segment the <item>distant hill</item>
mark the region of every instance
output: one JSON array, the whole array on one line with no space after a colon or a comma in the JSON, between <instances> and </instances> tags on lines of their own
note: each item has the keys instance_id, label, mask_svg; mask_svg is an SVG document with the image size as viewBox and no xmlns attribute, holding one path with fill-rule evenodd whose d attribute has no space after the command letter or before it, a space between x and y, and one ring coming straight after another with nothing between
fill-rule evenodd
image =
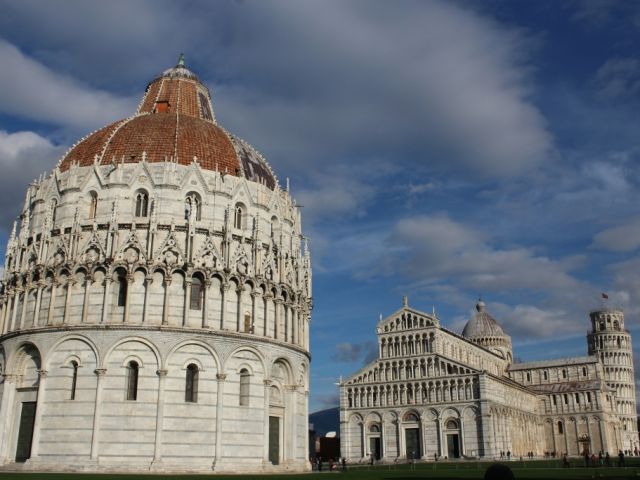
<instances>
[{"instance_id":1,"label":"distant hill","mask_svg":"<svg viewBox=\"0 0 640 480\"><path fill-rule=\"evenodd\" d=\"M309 414L309 428L315 431L317 435L324 436L328 432L335 431L338 436L340 435L339 412L339 407L336 407L328 409Z\"/></svg>"}]
</instances>

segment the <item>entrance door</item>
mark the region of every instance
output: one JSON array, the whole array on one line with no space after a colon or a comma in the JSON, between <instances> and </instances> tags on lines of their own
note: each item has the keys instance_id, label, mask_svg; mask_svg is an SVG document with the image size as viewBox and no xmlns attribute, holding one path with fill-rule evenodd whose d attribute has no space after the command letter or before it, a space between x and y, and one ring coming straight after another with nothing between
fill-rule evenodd
<instances>
[{"instance_id":1,"label":"entrance door","mask_svg":"<svg viewBox=\"0 0 640 480\"><path fill-rule=\"evenodd\" d=\"M417 459L421 457L420 432L419 428L409 428L405 429L406 449L406 459Z\"/></svg>"},{"instance_id":2,"label":"entrance door","mask_svg":"<svg viewBox=\"0 0 640 480\"><path fill-rule=\"evenodd\" d=\"M269 461L274 465L278 465L280 457L280 436L279 432L280 428L280 421L279 417L271 416L269 418Z\"/></svg>"},{"instance_id":3,"label":"entrance door","mask_svg":"<svg viewBox=\"0 0 640 480\"><path fill-rule=\"evenodd\" d=\"M379 460L381 457L381 438L379 437L372 437L374 438L370 438L370 452L374 457L375 460Z\"/></svg>"},{"instance_id":4,"label":"entrance door","mask_svg":"<svg viewBox=\"0 0 640 480\"><path fill-rule=\"evenodd\" d=\"M454 458L460 458L459 441L459 434L447 434L448 457L449 459Z\"/></svg>"},{"instance_id":5,"label":"entrance door","mask_svg":"<svg viewBox=\"0 0 640 480\"><path fill-rule=\"evenodd\" d=\"M36 406L36 402L23 402L22 405L19 429L15 462L24 462L30 458L34 425Z\"/></svg>"}]
</instances>

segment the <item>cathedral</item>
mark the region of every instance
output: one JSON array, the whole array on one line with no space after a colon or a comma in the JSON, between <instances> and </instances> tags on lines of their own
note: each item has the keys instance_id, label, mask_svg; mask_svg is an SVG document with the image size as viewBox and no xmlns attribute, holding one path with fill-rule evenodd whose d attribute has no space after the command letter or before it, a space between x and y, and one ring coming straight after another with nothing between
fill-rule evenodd
<instances>
[{"instance_id":1,"label":"cathedral","mask_svg":"<svg viewBox=\"0 0 640 480\"><path fill-rule=\"evenodd\" d=\"M308 471L309 328L311 305L311 258L302 234L300 211L286 186L280 183L267 161L247 142L222 128L216 120L209 90L185 64L182 56L176 66L165 71L149 83L134 114L81 138L49 173L28 186L20 218L8 240L0 299L0 465L14 469L231 472Z\"/></svg>"},{"instance_id":2,"label":"cathedral","mask_svg":"<svg viewBox=\"0 0 640 480\"><path fill-rule=\"evenodd\" d=\"M357 462L373 459L390 462L400 459L488 458L560 455L580 455L605 452L615 455L621 450L635 451L638 447L634 374L631 337L624 324L624 315L621 310L604 308L590 312L590 323L587 335L588 356L514 363L511 339L489 313L483 301L478 301L475 314L468 320L461 335L441 326L439 317L411 308L405 296L403 308L377 323L378 358L340 384L340 415L341 453L348 461Z\"/></svg>"}]
</instances>

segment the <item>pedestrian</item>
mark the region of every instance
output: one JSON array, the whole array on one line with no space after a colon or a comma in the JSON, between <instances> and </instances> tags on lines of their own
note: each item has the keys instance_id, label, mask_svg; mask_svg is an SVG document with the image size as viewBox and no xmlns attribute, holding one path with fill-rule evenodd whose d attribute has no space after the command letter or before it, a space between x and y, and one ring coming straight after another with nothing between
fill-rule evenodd
<instances>
[{"instance_id":1,"label":"pedestrian","mask_svg":"<svg viewBox=\"0 0 640 480\"><path fill-rule=\"evenodd\" d=\"M507 460L510 460L511 454L510 450L508 450L507 453Z\"/></svg>"},{"instance_id":2,"label":"pedestrian","mask_svg":"<svg viewBox=\"0 0 640 480\"><path fill-rule=\"evenodd\" d=\"M606 466L609 467L611 466L611 459L609 453L610 452L606 452L605 461Z\"/></svg>"},{"instance_id":3,"label":"pedestrian","mask_svg":"<svg viewBox=\"0 0 640 480\"><path fill-rule=\"evenodd\" d=\"M374 464L374 455L372 452L370 455L370 465L373 466Z\"/></svg>"},{"instance_id":4,"label":"pedestrian","mask_svg":"<svg viewBox=\"0 0 640 480\"><path fill-rule=\"evenodd\" d=\"M333 458L330 458L329 463L329 470L331 473L334 469L334 462Z\"/></svg>"},{"instance_id":5,"label":"pedestrian","mask_svg":"<svg viewBox=\"0 0 640 480\"><path fill-rule=\"evenodd\" d=\"M589 467L589 456L587 452L585 451L584 457L585 463L585 467Z\"/></svg>"},{"instance_id":6,"label":"pedestrian","mask_svg":"<svg viewBox=\"0 0 640 480\"><path fill-rule=\"evenodd\" d=\"M436 453L434 453L434 462L437 462L438 460L438 454Z\"/></svg>"},{"instance_id":7,"label":"pedestrian","mask_svg":"<svg viewBox=\"0 0 640 480\"><path fill-rule=\"evenodd\" d=\"M318 457L317 462L317 467L318 472L321 472L322 470L322 462L321 457Z\"/></svg>"},{"instance_id":8,"label":"pedestrian","mask_svg":"<svg viewBox=\"0 0 640 480\"><path fill-rule=\"evenodd\" d=\"M569 468L570 465L567 456L566 452L563 457L563 467L565 468Z\"/></svg>"},{"instance_id":9,"label":"pedestrian","mask_svg":"<svg viewBox=\"0 0 640 480\"><path fill-rule=\"evenodd\" d=\"M618 455L619 459L619 467L624 467L625 465L625 457L624 453L620 450Z\"/></svg>"},{"instance_id":10,"label":"pedestrian","mask_svg":"<svg viewBox=\"0 0 640 480\"><path fill-rule=\"evenodd\" d=\"M599 451L599 455L598 457L599 461L599 465L602 466L604 465L604 461L603 452L601 451Z\"/></svg>"},{"instance_id":11,"label":"pedestrian","mask_svg":"<svg viewBox=\"0 0 640 480\"><path fill-rule=\"evenodd\" d=\"M341 461L342 465L342 470L345 471L346 471L346 458L344 457L343 456Z\"/></svg>"}]
</instances>

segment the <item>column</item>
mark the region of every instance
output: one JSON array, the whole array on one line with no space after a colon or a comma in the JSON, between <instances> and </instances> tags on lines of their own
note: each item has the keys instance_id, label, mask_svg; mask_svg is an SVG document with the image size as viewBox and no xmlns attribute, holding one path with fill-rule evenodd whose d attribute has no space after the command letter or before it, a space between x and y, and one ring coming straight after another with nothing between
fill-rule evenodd
<instances>
[{"instance_id":1,"label":"column","mask_svg":"<svg viewBox=\"0 0 640 480\"><path fill-rule=\"evenodd\" d=\"M285 439L284 459L291 461L295 460L296 442L296 430L295 426L296 420L296 401L297 385L289 385L285 388L288 396L285 412L285 422L288 423L287 428L283 429L287 432Z\"/></svg>"},{"instance_id":2,"label":"column","mask_svg":"<svg viewBox=\"0 0 640 480\"><path fill-rule=\"evenodd\" d=\"M133 283L133 275L129 272L125 277L126 285L124 310L123 323L127 324L129 323L130 307L130 303L131 291Z\"/></svg>"},{"instance_id":3,"label":"column","mask_svg":"<svg viewBox=\"0 0 640 480\"><path fill-rule=\"evenodd\" d=\"M241 326L242 308L242 299L243 287L239 285L236 291L236 332L242 332L243 330Z\"/></svg>"},{"instance_id":4,"label":"column","mask_svg":"<svg viewBox=\"0 0 640 480\"><path fill-rule=\"evenodd\" d=\"M163 281L164 290L163 311L162 325L169 325L169 288L171 284L171 277L165 277Z\"/></svg>"},{"instance_id":5,"label":"column","mask_svg":"<svg viewBox=\"0 0 640 480\"><path fill-rule=\"evenodd\" d=\"M91 452L90 456L91 460L96 461L98 460L98 453L99 441L100 427L99 423L101 412L102 390L103 378L107 371L105 368L93 370L96 376L96 390L93 423L93 430L91 446Z\"/></svg>"},{"instance_id":6,"label":"column","mask_svg":"<svg viewBox=\"0 0 640 480\"><path fill-rule=\"evenodd\" d=\"M187 325L188 321L190 306L191 291L192 285L192 280L189 278L185 278L184 289L184 294L182 326Z\"/></svg>"},{"instance_id":7,"label":"column","mask_svg":"<svg viewBox=\"0 0 640 480\"><path fill-rule=\"evenodd\" d=\"M581 454L580 444L579 439L580 435L579 434L579 417L576 416L575 421L575 431L577 450L578 454Z\"/></svg>"},{"instance_id":8,"label":"column","mask_svg":"<svg viewBox=\"0 0 640 480\"><path fill-rule=\"evenodd\" d=\"M369 452L366 443L366 431L364 422L359 422L358 425L360 429L361 458L362 457L366 457Z\"/></svg>"},{"instance_id":9,"label":"column","mask_svg":"<svg viewBox=\"0 0 640 480\"><path fill-rule=\"evenodd\" d=\"M84 290L84 295L82 311L81 323L86 323L88 314L89 304L89 298L90 288L92 281L90 274L85 277Z\"/></svg>"},{"instance_id":10,"label":"column","mask_svg":"<svg viewBox=\"0 0 640 480\"><path fill-rule=\"evenodd\" d=\"M402 430L401 425L400 417L399 416L399 412L397 412L398 416L396 420L397 447L398 449L398 457L402 458L406 458L406 454L404 445L405 441Z\"/></svg>"},{"instance_id":11,"label":"column","mask_svg":"<svg viewBox=\"0 0 640 480\"><path fill-rule=\"evenodd\" d=\"M274 339L278 339L280 333L279 328L279 318L280 316L279 307L282 302L282 300L277 298L274 298Z\"/></svg>"},{"instance_id":12,"label":"column","mask_svg":"<svg viewBox=\"0 0 640 480\"><path fill-rule=\"evenodd\" d=\"M40 283L39 283L37 288L38 288L36 296L36 304L34 310L33 327L37 327L38 326L38 322L41 305L41 301L42 293L44 286Z\"/></svg>"},{"instance_id":13,"label":"column","mask_svg":"<svg viewBox=\"0 0 640 480\"><path fill-rule=\"evenodd\" d=\"M206 279L204 286L203 307L202 328L207 329L211 328L209 321L209 296L211 292L211 287L212 283L210 279Z\"/></svg>"},{"instance_id":14,"label":"column","mask_svg":"<svg viewBox=\"0 0 640 480\"><path fill-rule=\"evenodd\" d=\"M109 311L109 307L110 307L109 303L110 285L111 287L112 280L111 276L107 275L104 280L105 284L103 302L103 308L101 322L103 324L107 323ZM52 293L52 303L54 298Z\"/></svg>"},{"instance_id":15,"label":"column","mask_svg":"<svg viewBox=\"0 0 640 480\"><path fill-rule=\"evenodd\" d=\"M224 396L224 383L226 379L226 374L216 374L217 386L217 394L216 417L216 443L215 450L214 465L219 464L222 459L222 438L223 418Z\"/></svg>"},{"instance_id":16,"label":"column","mask_svg":"<svg viewBox=\"0 0 640 480\"><path fill-rule=\"evenodd\" d=\"M18 379L17 376L10 374L4 374L4 387L2 399L0 405L0 465L13 461L7 458L8 443L12 435L10 434L14 416L11 411L13 408L16 389L15 383Z\"/></svg>"},{"instance_id":17,"label":"column","mask_svg":"<svg viewBox=\"0 0 640 480\"><path fill-rule=\"evenodd\" d=\"M13 300L12 317L10 327L10 331L12 331L16 329L17 308L18 304L19 296L19 291L15 291L14 294Z\"/></svg>"},{"instance_id":18,"label":"column","mask_svg":"<svg viewBox=\"0 0 640 480\"><path fill-rule=\"evenodd\" d=\"M263 428L264 434L264 440L263 461L264 465L269 463L269 412L270 414L269 401L271 380L263 380L264 388L264 424Z\"/></svg>"},{"instance_id":19,"label":"column","mask_svg":"<svg viewBox=\"0 0 640 480\"><path fill-rule=\"evenodd\" d=\"M7 333L9 325L8 326L9 321L10 303L10 298L6 294L2 300L3 305L2 314L2 320L1 324L0 333L4 334Z\"/></svg>"},{"instance_id":20,"label":"column","mask_svg":"<svg viewBox=\"0 0 640 480\"><path fill-rule=\"evenodd\" d=\"M142 323L145 324L148 322L148 315L149 287L153 282L153 276L147 275L144 280L144 286L145 292L144 290L143 309L143 314Z\"/></svg>"},{"instance_id":21,"label":"column","mask_svg":"<svg viewBox=\"0 0 640 480\"><path fill-rule=\"evenodd\" d=\"M164 403L165 397L164 393L165 387L165 381L168 371L163 369L160 369L156 372L159 380L158 389L158 396L156 418L155 441L153 463L161 462L162 457L161 447L162 443L162 435L164 412Z\"/></svg>"},{"instance_id":22,"label":"column","mask_svg":"<svg viewBox=\"0 0 640 480\"><path fill-rule=\"evenodd\" d=\"M264 324L263 327L263 331L264 329L263 335L266 337L268 333L268 302L266 294L263 298L263 314L264 312L263 319Z\"/></svg>"},{"instance_id":23,"label":"column","mask_svg":"<svg viewBox=\"0 0 640 480\"><path fill-rule=\"evenodd\" d=\"M594 444L593 439L591 435L591 431L589 417L586 417L587 435L589 436L590 442L590 449L591 453L594 453Z\"/></svg>"},{"instance_id":24,"label":"column","mask_svg":"<svg viewBox=\"0 0 640 480\"><path fill-rule=\"evenodd\" d=\"M29 295L29 292L27 288L24 289L23 297L22 308L19 327L19 330L22 330L24 328L26 316L27 307L27 303Z\"/></svg>"},{"instance_id":25,"label":"column","mask_svg":"<svg viewBox=\"0 0 640 480\"><path fill-rule=\"evenodd\" d=\"M250 332L254 334L257 332L255 332L256 316L256 299L259 294L260 293L254 292L253 292L249 295L251 295L251 319Z\"/></svg>"},{"instance_id":26,"label":"column","mask_svg":"<svg viewBox=\"0 0 640 480\"><path fill-rule=\"evenodd\" d=\"M466 452L465 451L464 429L464 424L463 419L462 417L459 418L460 424L460 452L461 456L464 456Z\"/></svg>"},{"instance_id":27,"label":"column","mask_svg":"<svg viewBox=\"0 0 640 480\"><path fill-rule=\"evenodd\" d=\"M31 458L33 459L37 458L39 454L40 438L42 418L42 414L45 404L45 381L48 372L45 370L38 370L39 376L37 399L36 410L33 429L31 453Z\"/></svg>"},{"instance_id":28,"label":"column","mask_svg":"<svg viewBox=\"0 0 640 480\"><path fill-rule=\"evenodd\" d=\"M443 430L442 419L438 416L437 422L437 426L438 448L438 454L440 457L444 457L443 438Z\"/></svg>"},{"instance_id":29,"label":"column","mask_svg":"<svg viewBox=\"0 0 640 480\"><path fill-rule=\"evenodd\" d=\"M220 326L220 330L224 329L224 322L226 306L226 292L230 287L229 283L225 283L221 285L221 305Z\"/></svg>"},{"instance_id":30,"label":"column","mask_svg":"<svg viewBox=\"0 0 640 480\"><path fill-rule=\"evenodd\" d=\"M62 320L62 325L68 323L68 319L67 317L69 313L70 307L70 302L72 291L73 286L76 282L70 276L67 280L66 288L66 292L65 305Z\"/></svg>"},{"instance_id":31,"label":"column","mask_svg":"<svg viewBox=\"0 0 640 480\"><path fill-rule=\"evenodd\" d=\"M425 419L426 421L425 415L421 415L420 422L421 437L422 445L422 454L421 458L423 459L427 459L427 441L426 430Z\"/></svg>"},{"instance_id":32,"label":"column","mask_svg":"<svg viewBox=\"0 0 640 480\"><path fill-rule=\"evenodd\" d=\"M603 425L603 420L599 418L598 425L598 426L600 441L602 451L605 452L608 450L605 445L603 432L603 428L602 423Z\"/></svg>"}]
</instances>

